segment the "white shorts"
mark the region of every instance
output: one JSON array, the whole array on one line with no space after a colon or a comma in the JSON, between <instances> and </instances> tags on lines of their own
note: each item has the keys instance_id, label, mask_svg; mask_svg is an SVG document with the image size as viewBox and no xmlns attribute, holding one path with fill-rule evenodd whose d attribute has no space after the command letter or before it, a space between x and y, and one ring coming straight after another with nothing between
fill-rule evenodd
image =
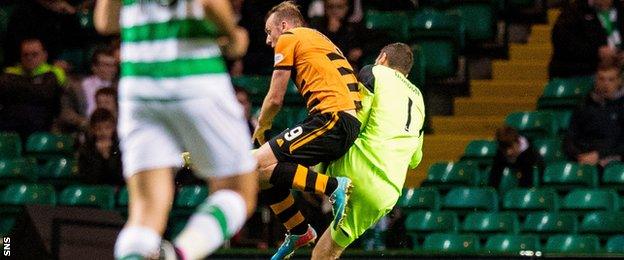
<instances>
[{"instance_id":1,"label":"white shorts","mask_svg":"<svg viewBox=\"0 0 624 260\"><path fill-rule=\"evenodd\" d=\"M191 160L195 172L200 178L215 177L226 177L254 170L256 166L256 162L251 153L251 139L241 105L237 102L232 88L213 90L209 96L203 96L192 99L174 100L120 100L118 129L125 179L141 171L153 169L172 167L180 167L183 162L181 153L187 151L191 153Z\"/></svg>"}]
</instances>

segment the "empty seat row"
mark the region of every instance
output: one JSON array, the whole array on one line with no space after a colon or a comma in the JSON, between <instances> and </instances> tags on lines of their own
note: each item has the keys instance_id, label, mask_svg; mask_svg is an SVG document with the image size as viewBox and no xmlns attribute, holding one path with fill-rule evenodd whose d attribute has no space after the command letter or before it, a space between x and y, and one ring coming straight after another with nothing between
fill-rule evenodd
<instances>
[{"instance_id":1,"label":"empty seat row","mask_svg":"<svg viewBox=\"0 0 624 260\"><path fill-rule=\"evenodd\" d=\"M455 211L417 211L408 214L404 223L408 234L415 241L432 232L463 233L468 233L483 237L496 233L527 234L535 235L543 239L554 234L576 233L585 234L593 234L602 237L624 233L624 225L621 220L624 216L624 212L608 212L598 211L585 214L580 222L575 214L554 212L536 212L530 213L523 218L514 212L475 212L468 214L462 222Z\"/></svg>"},{"instance_id":2,"label":"empty seat row","mask_svg":"<svg viewBox=\"0 0 624 260\"><path fill-rule=\"evenodd\" d=\"M66 155L70 155L75 151L74 146L74 137L67 135L60 135L44 132L38 132L31 135L27 138L25 152L30 155L38 157L46 158L50 156ZM18 134L3 132L0 135L0 158L13 158L22 156L23 151L21 139Z\"/></svg>"},{"instance_id":3,"label":"empty seat row","mask_svg":"<svg viewBox=\"0 0 624 260\"><path fill-rule=\"evenodd\" d=\"M541 244L539 238L529 235L495 235L489 237L483 246L481 244L477 236L469 234L459 234L435 233L427 236L424 240L423 246L417 245L413 250L436 254L472 254L477 253L518 255L523 251L531 251L532 254L539 253L567 254L598 253L602 252L613 253L624 253L624 236L614 236L609 238L604 248L601 247L599 239L593 235L584 235L566 234L556 235L549 237L544 245Z\"/></svg>"},{"instance_id":4,"label":"empty seat row","mask_svg":"<svg viewBox=\"0 0 624 260\"><path fill-rule=\"evenodd\" d=\"M62 157L51 158L44 165L38 165L34 159L35 158L0 158L0 184L7 184L19 182L30 182L38 180L66 180L78 178L78 169L77 162L74 158Z\"/></svg>"}]
</instances>

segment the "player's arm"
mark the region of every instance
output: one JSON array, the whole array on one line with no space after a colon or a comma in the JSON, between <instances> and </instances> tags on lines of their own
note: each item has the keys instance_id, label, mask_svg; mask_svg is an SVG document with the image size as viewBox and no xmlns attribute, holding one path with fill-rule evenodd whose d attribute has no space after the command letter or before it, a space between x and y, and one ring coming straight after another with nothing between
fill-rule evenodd
<instances>
[{"instance_id":1,"label":"player's arm","mask_svg":"<svg viewBox=\"0 0 624 260\"><path fill-rule=\"evenodd\" d=\"M416 168L420 163L422 161L423 155L422 149L423 145L424 137L424 133L421 133L419 137L418 148L412 156L409 166L412 169Z\"/></svg>"},{"instance_id":2,"label":"player's arm","mask_svg":"<svg viewBox=\"0 0 624 260\"><path fill-rule=\"evenodd\" d=\"M362 129L366 126L373 104L374 97L375 79L373 72L373 65L367 65L362 68L358 74L358 80L361 85L360 88L360 96L362 108L357 111L357 117L361 124Z\"/></svg>"},{"instance_id":3,"label":"player's arm","mask_svg":"<svg viewBox=\"0 0 624 260\"><path fill-rule=\"evenodd\" d=\"M119 21L121 6L121 0L98 0L95 7L94 12L94 25L96 30L100 33L106 35L114 34L119 33L120 29Z\"/></svg>"},{"instance_id":4,"label":"player's arm","mask_svg":"<svg viewBox=\"0 0 624 260\"><path fill-rule=\"evenodd\" d=\"M273 73L269 90L263 102L258 119L258 126L254 134L253 138L261 144L265 143L264 137L264 133L271 128L273 120L281 108L288 85L291 74L291 70L276 69Z\"/></svg>"},{"instance_id":5,"label":"player's arm","mask_svg":"<svg viewBox=\"0 0 624 260\"><path fill-rule=\"evenodd\" d=\"M216 24L224 34L226 38L224 42L219 44L224 46L223 49L225 56L232 59L240 58L245 54L248 46L248 37L247 33L243 28L236 26L236 24L230 2L229 0L202 0L202 4L204 7L207 18Z\"/></svg>"}]
</instances>

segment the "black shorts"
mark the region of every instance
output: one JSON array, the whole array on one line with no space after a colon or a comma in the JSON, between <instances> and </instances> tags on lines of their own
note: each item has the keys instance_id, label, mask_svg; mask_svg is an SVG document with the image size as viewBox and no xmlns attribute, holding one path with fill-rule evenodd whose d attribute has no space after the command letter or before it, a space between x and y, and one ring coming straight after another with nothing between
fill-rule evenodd
<instances>
[{"instance_id":1,"label":"black shorts","mask_svg":"<svg viewBox=\"0 0 624 260\"><path fill-rule=\"evenodd\" d=\"M292 127L287 129L270 140L269 144L274 154L279 162L291 162L300 164L306 166L312 166L322 162L327 162L335 160L343 156L354 142L358 135L361 125L358 119L347 113L341 111L339 112L319 113L308 116L304 121Z\"/></svg>"}]
</instances>

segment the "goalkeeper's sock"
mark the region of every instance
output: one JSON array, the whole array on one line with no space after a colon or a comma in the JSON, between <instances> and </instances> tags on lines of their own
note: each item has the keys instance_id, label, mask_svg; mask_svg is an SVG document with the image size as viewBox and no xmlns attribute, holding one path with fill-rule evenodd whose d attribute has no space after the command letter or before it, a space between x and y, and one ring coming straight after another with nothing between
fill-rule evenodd
<instances>
[{"instance_id":1,"label":"goalkeeper's sock","mask_svg":"<svg viewBox=\"0 0 624 260\"><path fill-rule=\"evenodd\" d=\"M277 187L290 189L291 188L307 192L314 192L318 194L323 194L330 196L338 186L336 178L316 172L304 166L298 164L286 162L281 162L276 165L270 179L270 183Z\"/></svg>"},{"instance_id":2,"label":"goalkeeper's sock","mask_svg":"<svg viewBox=\"0 0 624 260\"><path fill-rule=\"evenodd\" d=\"M125 226L119 234L114 249L114 255L116 259L150 258L158 255L161 241L161 236L154 230L146 227L136 226Z\"/></svg>"},{"instance_id":3,"label":"goalkeeper's sock","mask_svg":"<svg viewBox=\"0 0 624 260\"><path fill-rule=\"evenodd\" d=\"M289 189L284 189L274 186L267 191L268 197L268 201L270 204L270 208L280 221L290 233L298 235L303 234L307 231L308 224L298 207L294 198Z\"/></svg>"},{"instance_id":4,"label":"goalkeeper's sock","mask_svg":"<svg viewBox=\"0 0 624 260\"><path fill-rule=\"evenodd\" d=\"M224 241L229 239L232 235L236 234L243 225L246 219L247 212L245 200L236 192L231 190L219 190L207 198L205 202L199 206L197 210L191 217L188 223L184 229L175 239L175 245L179 250L185 259L202 259L220 247Z\"/></svg>"}]
</instances>

